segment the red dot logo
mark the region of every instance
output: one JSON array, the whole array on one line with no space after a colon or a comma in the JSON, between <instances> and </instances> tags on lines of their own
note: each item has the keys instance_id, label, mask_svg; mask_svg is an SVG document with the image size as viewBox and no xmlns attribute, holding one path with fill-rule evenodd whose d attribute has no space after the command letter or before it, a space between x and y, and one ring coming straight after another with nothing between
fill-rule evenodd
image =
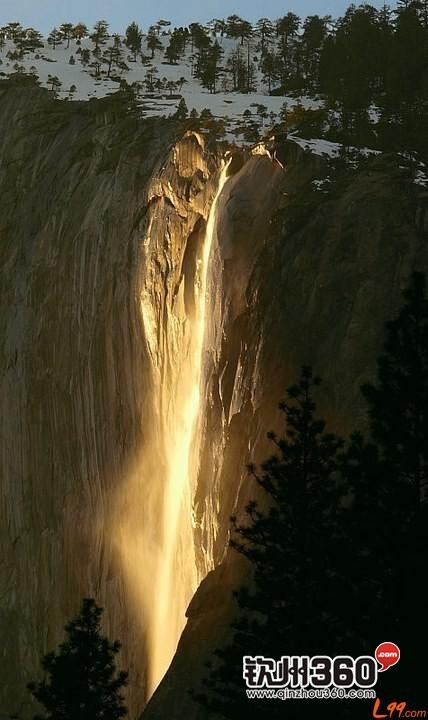
<instances>
[{"instance_id":1,"label":"red dot logo","mask_svg":"<svg viewBox=\"0 0 428 720\"><path fill-rule=\"evenodd\" d=\"M383 642L376 648L375 655L376 660L380 663L381 667L378 672L386 671L389 668L394 665L399 661L400 657L400 651L397 645L393 643L389 642Z\"/></svg>"}]
</instances>

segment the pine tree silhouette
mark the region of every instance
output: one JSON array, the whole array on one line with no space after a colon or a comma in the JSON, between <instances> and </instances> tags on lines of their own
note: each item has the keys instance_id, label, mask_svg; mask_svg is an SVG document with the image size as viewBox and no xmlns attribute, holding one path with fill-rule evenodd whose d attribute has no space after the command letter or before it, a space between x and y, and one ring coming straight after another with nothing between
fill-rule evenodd
<instances>
[{"instance_id":1,"label":"pine tree silhouette","mask_svg":"<svg viewBox=\"0 0 428 720\"><path fill-rule=\"evenodd\" d=\"M428 550L428 509L426 501L428 456L428 303L425 277L420 273L413 273L409 287L403 293L403 305L396 318L387 324L384 351L378 361L376 380L363 386L362 391L368 405L370 436L366 442L360 435L353 436L347 455L346 472L354 491L355 500L349 532L359 538L358 549L353 558L355 578L360 590L358 624L366 643L372 638L389 639L399 645L404 660L395 674L382 673L379 685L385 693L392 692L408 701L420 702L425 680L422 669L412 659L412 648L416 637L423 643L428 639L428 625L426 621L424 583Z\"/></svg>"},{"instance_id":2,"label":"pine tree silhouette","mask_svg":"<svg viewBox=\"0 0 428 720\"><path fill-rule=\"evenodd\" d=\"M245 524L233 517L232 547L247 558L253 567L252 581L237 592L239 615L233 626L233 643L215 653L219 661L213 664L202 691L193 693L193 697L214 712L226 718L263 717L266 713L266 701L247 700L242 674L243 655L264 655L275 659L284 655L323 654L327 647L333 650L340 646L345 632L343 625L343 603L347 593L347 577L339 572L343 564L343 538L341 515L341 490L336 479L342 440L334 435L325 432L325 421L316 418L313 391L321 383L309 367L304 367L298 384L288 388L286 400L280 404L286 427L284 438L268 433L277 451L259 469L249 465L249 471L263 492L266 503L262 508L256 501L248 503ZM269 700L269 717L284 716L283 702ZM300 717L298 708L293 706L294 717Z\"/></svg>"},{"instance_id":3,"label":"pine tree silhouette","mask_svg":"<svg viewBox=\"0 0 428 720\"><path fill-rule=\"evenodd\" d=\"M42 659L42 666L47 676L42 682L29 684L28 688L37 701L45 707L45 714L35 716L34 720L116 720L127 714L120 691L126 684L127 672L116 672L115 657L121 647L118 642L111 642L101 634L100 622L103 610L96 605L94 599L84 599L79 615L65 626L67 638L59 647L58 651L49 653Z\"/></svg>"},{"instance_id":4,"label":"pine tree silhouette","mask_svg":"<svg viewBox=\"0 0 428 720\"><path fill-rule=\"evenodd\" d=\"M246 509L246 524L234 518L231 545L251 562L252 580L236 593L239 611L231 630L232 640L228 646L217 650L201 689L191 695L217 717L255 719L266 715L266 702L270 719L285 715L282 701L246 699L241 663L245 654L278 658L284 655L344 654L354 656L373 653L380 642L391 641L399 645L402 656L397 670L380 674L376 690L381 698L400 698L411 707L421 707L426 680L424 666L414 658L415 639L422 648L428 640L425 600L425 581L428 546L428 504L426 500L428 456L428 304L425 277L414 272L398 316L387 324L384 351L378 362L376 380L361 388L368 405L369 435L353 434L344 450L342 440L325 432L325 422L316 419L313 392L320 381L305 367L298 385L288 389L286 402L280 405L287 426L284 439L269 433L277 453L263 464L260 472L252 465L249 470L264 493L266 505L250 502ZM374 707L372 700L340 702L340 718L357 718ZM307 703L286 701L292 718L307 717ZM336 712L338 705L321 700L322 710Z\"/></svg>"},{"instance_id":5,"label":"pine tree silhouette","mask_svg":"<svg viewBox=\"0 0 428 720\"><path fill-rule=\"evenodd\" d=\"M410 518L418 514L427 483L428 467L428 305L425 276L420 273L414 273L409 288L403 293L404 303L399 315L387 325L387 335L383 354L378 361L377 383L363 385L362 392L368 403L372 438L380 448L382 457L390 472L402 484L401 502L405 503Z\"/></svg>"}]
</instances>

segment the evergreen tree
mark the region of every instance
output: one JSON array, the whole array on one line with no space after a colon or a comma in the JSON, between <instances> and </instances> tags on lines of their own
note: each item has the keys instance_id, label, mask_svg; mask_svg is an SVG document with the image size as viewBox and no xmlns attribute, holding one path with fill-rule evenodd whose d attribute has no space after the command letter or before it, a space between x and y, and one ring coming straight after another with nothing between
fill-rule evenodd
<instances>
[{"instance_id":1,"label":"evergreen tree","mask_svg":"<svg viewBox=\"0 0 428 720\"><path fill-rule=\"evenodd\" d=\"M221 74L222 70L220 63L224 51L216 40L213 44L206 48L200 50L197 59L195 72L195 76L199 78L203 86L211 91L210 92L215 93L217 88L217 82Z\"/></svg>"},{"instance_id":2,"label":"evergreen tree","mask_svg":"<svg viewBox=\"0 0 428 720\"><path fill-rule=\"evenodd\" d=\"M30 683L28 687L34 697L45 709L44 715L35 717L34 720L116 720L126 715L126 711L120 691L126 685L127 673L116 671L115 658L120 648L119 642L111 642L101 634L100 622L103 610L95 604L94 599L84 599L79 615L65 626L67 638L59 647L58 651L47 654L42 661L43 669L47 676L42 682Z\"/></svg>"},{"instance_id":3,"label":"evergreen tree","mask_svg":"<svg viewBox=\"0 0 428 720\"><path fill-rule=\"evenodd\" d=\"M62 85L62 83L57 76L48 75L48 78L47 83L50 87L52 94L56 94L59 89Z\"/></svg>"},{"instance_id":4,"label":"evergreen tree","mask_svg":"<svg viewBox=\"0 0 428 720\"><path fill-rule=\"evenodd\" d=\"M363 386L363 394L368 403L370 434L367 441L360 435L354 435L344 458L343 473L353 489L354 501L348 524L350 536L358 539L350 555L355 583L359 590L353 610L356 620L354 627L364 640L364 646L369 649L373 635L394 638L404 656L410 653L415 635L422 644L428 636L424 595L416 589L409 591L425 573L428 550L427 504L428 456L428 303L425 278L421 273L414 273L409 287L404 291L402 308L394 319L387 324L384 351L378 361L376 380ZM404 697L424 688L425 678L422 668L408 662L400 667L400 694ZM397 691L397 679L390 681L386 672L381 678L378 692L386 695Z\"/></svg>"},{"instance_id":5,"label":"evergreen tree","mask_svg":"<svg viewBox=\"0 0 428 720\"><path fill-rule=\"evenodd\" d=\"M319 80L318 75L319 62L322 49L324 43L327 35L327 19L316 15L307 17L303 25L302 43L303 55L303 67L305 79L305 85L311 89L317 89Z\"/></svg>"},{"instance_id":6,"label":"evergreen tree","mask_svg":"<svg viewBox=\"0 0 428 720\"><path fill-rule=\"evenodd\" d=\"M250 22L247 21L236 15L232 15L227 18L226 24L226 28L228 36L234 38L240 38L241 42L241 45L243 45L245 40L249 38L253 33L253 28Z\"/></svg>"},{"instance_id":7,"label":"evergreen tree","mask_svg":"<svg viewBox=\"0 0 428 720\"><path fill-rule=\"evenodd\" d=\"M171 80L167 80L165 84L165 88L169 91L170 96L172 96L172 95L177 88L176 84L175 82Z\"/></svg>"},{"instance_id":8,"label":"evergreen tree","mask_svg":"<svg viewBox=\"0 0 428 720\"><path fill-rule=\"evenodd\" d=\"M157 68L153 66L149 66L146 72L145 81L145 85L148 92L153 92L154 88L155 80L156 75L158 74L158 70Z\"/></svg>"},{"instance_id":9,"label":"evergreen tree","mask_svg":"<svg viewBox=\"0 0 428 720\"><path fill-rule=\"evenodd\" d=\"M27 28L23 34L15 39L15 44L18 49L23 53L29 52L33 52L38 49L44 47L43 40L42 36L40 32L32 28Z\"/></svg>"},{"instance_id":10,"label":"evergreen tree","mask_svg":"<svg viewBox=\"0 0 428 720\"><path fill-rule=\"evenodd\" d=\"M281 79L281 85L284 91L287 80L294 72L293 64L294 62L293 53L293 48L300 26L300 21L297 15L290 12L286 15L278 20L276 25L276 29L279 42L278 69Z\"/></svg>"},{"instance_id":11,"label":"evergreen tree","mask_svg":"<svg viewBox=\"0 0 428 720\"><path fill-rule=\"evenodd\" d=\"M215 18L208 23L208 26L214 35L219 35L223 36L226 33L227 29L227 24L225 20L221 19Z\"/></svg>"},{"instance_id":12,"label":"evergreen tree","mask_svg":"<svg viewBox=\"0 0 428 720\"><path fill-rule=\"evenodd\" d=\"M24 30L20 22L9 22L4 28L5 33L8 38L14 41L23 34Z\"/></svg>"},{"instance_id":13,"label":"evergreen tree","mask_svg":"<svg viewBox=\"0 0 428 720\"><path fill-rule=\"evenodd\" d=\"M170 42L168 46L165 51L165 56L170 64L176 64L185 51L186 41L186 37L183 33L178 30L174 30L170 37Z\"/></svg>"},{"instance_id":14,"label":"evergreen tree","mask_svg":"<svg viewBox=\"0 0 428 720\"><path fill-rule=\"evenodd\" d=\"M276 79L278 75L278 67L276 58L273 53L267 52L263 57L260 65L263 75L263 79L265 83L268 87L269 95L272 89L272 84Z\"/></svg>"},{"instance_id":15,"label":"evergreen tree","mask_svg":"<svg viewBox=\"0 0 428 720\"><path fill-rule=\"evenodd\" d=\"M91 55L89 48L83 48L80 54L80 59L83 66L87 66L89 64Z\"/></svg>"},{"instance_id":16,"label":"evergreen tree","mask_svg":"<svg viewBox=\"0 0 428 720\"><path fill-rule=\"evenodd\" d=\"M232 90L242 92L247 89L247 79L248 81L247 65L244 58L241 47L237 47L231 54L227 60L226 65L226 71L230 76L232 80Z\"/></svg>"},{"instance_id":17,"label":"evergreen tree","mask_svg":"<svg viewBox=\"0 0 428 720\"><path fill-rule=\"evenodd\" d=\"M152 26L149 30L147 37L147 46L150 51L151 49L151 57L153 60L156 50L162 50L163 48L162 42L159 39L153 27Z\"/></svg>"},{"instance_id":18,"label":"evergreen tree","mask_svg":"<svg viewBox=\"0 0 428 720\"><path fill-rule=\"evenodd\" d=\"M267 44L274 34L274 27L272 21L267 18L260 18L256 24L255 29L256 34L260 37L261 51L263 56L266 50Z\"/></svg>"},{"instance_id":19,"label":"evergreen tree","mask_svg":"<svg viewBox=\"0 0 428 720\"><path fill-rule=\"evenodd\" d=\"M62 37L66 40L67 44L67 49L68 49L70 45L70 41L73 36L74 28L72 23L62 23L59 29L59 33L60 32Z\"/></svg>"},{"instance_id":20,"label":"evergreen tree","mask_svg":"<svg viewBox=\"0 0 428 720\"><path fill-rule=\"evenodd\" d=\"M188 110L187 105L184 99L185 98L181 98L180 102L177 108L177 110L174 116L177 120L183 121L187 119L188 117Z\"/></svg>"},{"instance_id":21,"label":"evergreen tree","mask_svg":"<svg viewBox=\"0 0 428 720\"><path fill-rule=\"evenodd\" d=\"M100 46L105 45L108 35L108 22L104 20L100 20L95 23L93 32L90 37L93 42L95 46L95 51L99 52Z\"/></svg>"},{"instance_id":22,"label":"evergreen tree","mask_svg":"<svg viewBox=\"0 0 428 720\"><path fill-rule=\"evenodd\" d=\"M191 53L193 53L195 48L200 51L209 47L211 43L207 30L204 26L199 23L192 23L189 27L190 31L191 45Z\"/></svg>"},{"instance_id":23,"label":"evergreen tree","mask_svg":"<svg viewBox=\"0 0 428 720\"><path fill-rule=\"evenodd\" d=\"M143 33L137 23L133 22L126 28L125 45L130 49L134 56L134 62L137 58L137 54L141 52L142 44Z\"/></svg>"},{"instance_id":24,"label":"evergreen tree","mask_svg":"<svg viewBox=\"0 0 428 720\"><path fill-rule=\"evenodd\" d=\"M179 92L181 92L184 85L188 82L185 77L181 76L177 82Z\"/></svg>"},{"instance_id":25,"label":"evergreen tree","mask_svg":"<svg viewBox=\"0 0 428 720\"><path fill-rule=\"evenodd\" d=\"M170 39L170 42L165 51L165 57L169 64L177 64L180 57L180 52L181 42L177 42L177 38L172 35Z\"/></svg>"},{"instance_id":26,"label":"evergreen tree","mask_svg":"<svg viewBox=\"0 0 428 720\"><path fill-rule=\"evenodd\" d=\"M63 35L62 37L62 35L56 27L55 26L49 34L47 40L54 50L55 50L58 45L62 44Z\"/></svg>"},{"instance_id":27,"label":"evergreen tree","mask_svg":"<svg viewBox=\"0 0 428 720\"><path fill-rule=\"evenodd\" d=\"M414 273L409 287L404 293L404 304L397 318L388 323L384 352L378 362L377 382L363 386L363 393L369 405L369 413L372 438L380 448L382 458L392 476L402 483L403 491L401 502L405 502L408 519L417 517L422 499L426 495L428 479L428 303L425 277L420 273Z\"/></svg>"},{"instance_id":28,"label":"evergreen tree","mask_svg":"<svg viewBox=\"0 0 428 720\"><path fill-rule=\"evenodd\" d=\"M245 655L262 655L279 659L283 655L323 654L328 647L332 655L340 646L340 638L344 635L343 610L349 589L347 579L341 573L344 552L341 495L336 480L342 441L334 435L325 432L325 422L315 418L314 391L320 382L308 367L303 367L299 385L288 388L286 401L280 404L286 428L284 437L279 438L273 433L268 434L277 452L263 464L260 471L250 465L250 472L264 495L263 504L253 501L246 507L246 523L233 518L232 547L250 561L253 579L237 593L239 614L232 626L234 632L232 644L216 652L218 663L214 664L201 692L193 697L224 718L264 717L266 701L247 700L242 679L242 660ZM269 700L269 717L284 717L282 703Z\"/></svg>"},{"instance_id":29,"label":"evergreen tree","mask_svg":"<svg viewBox=\"0 0 428 720\"><path fill-rule=\"evenodd\" d=\"M281 18L277 21L276 26L277 36L280 38L284 38L288 41L289 39L297 34L300 26L300 18L295 14L290 11L287 15Z\"/></svg>"},{"instance_id":30,"label":"evergreen tree","mask_svg":"<svg viewBox=\"0 0 428 720\"><path fill-rule=\"evenodd\" d=\"M113 37L113 44L106 48L102 56L103 62L107 64L107 77L110 78L112 69L114 67L120 67L123 62L123 54L120 37L119 35L115 34Z\"/></svg>"}]
</instances>

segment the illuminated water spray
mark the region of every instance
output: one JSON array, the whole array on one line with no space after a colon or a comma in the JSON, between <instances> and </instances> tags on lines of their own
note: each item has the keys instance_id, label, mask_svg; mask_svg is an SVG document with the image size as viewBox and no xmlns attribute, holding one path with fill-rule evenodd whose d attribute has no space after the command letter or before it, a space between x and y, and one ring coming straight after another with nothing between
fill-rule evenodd
<instances>
[{"instance_id":1,"label":"illuminated water spray","mask_svg":"<svg viewBox=\"0 0 428 720\"><path fill-rule=\"evenodd\" d=\"M170 373L160 387L159 408L164 436L165 458L161 473L157 473L152 482L162 483L163 493L161 505L158 509L159 541L150 582L151 601L149 605L148 630L148 695L152 694L169 666L185 623L185 610L199 582L194 546L192 516L193 495L198 467L200 443L198 428L198 418L201 407L201 389L204 339L207 310L207 277L210 253L215 230L218 200L227 179L228 162L221 170L217 192L213 200L206 227L205 235L196 265L194 293L194 314L184 322L180 306L183 302L183 288L177 293L176 310L170 310L168 321L173 338L169 338Z\"/></svg>"}]
</instances>

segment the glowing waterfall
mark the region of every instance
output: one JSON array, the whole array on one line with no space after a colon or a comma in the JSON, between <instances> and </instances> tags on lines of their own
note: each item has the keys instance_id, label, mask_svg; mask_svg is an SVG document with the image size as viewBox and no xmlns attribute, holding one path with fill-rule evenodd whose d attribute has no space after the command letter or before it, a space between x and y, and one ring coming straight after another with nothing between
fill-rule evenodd
<instances>
[{"instance_id":1,"label":"glowing waterfall","mask_svg":"<svg viewBox=\"0 0 428 720\"><path fill-rule=\"evenodd\" d=\"M163 416L165 459L165 476L152 479L163 484L163 492L160 523L160 538L154 575L150 580L152 599L148 630L148 696L153 693L169 666L175 652L179 638L185 624L185 610L199 582L195 554L192 519L193 497L198 469L200 442L197 431L201 400L201 390L205 325L207 310L207 277L210 253L216 225L216 215L218 200L227 179L228 164L224 163L216 194L213 200L206 227L205 237L197 259L194 292L194 316L185 320L187 327L184 333L173 326L184 325L179 312L169 317L169 323L178 341L172 341L172 347L176 353L172 360L175 366L167 388L168 398L164 394L160 405ZM175 302L180 303L180 291Z\"/></svg>"}]
</instances>

